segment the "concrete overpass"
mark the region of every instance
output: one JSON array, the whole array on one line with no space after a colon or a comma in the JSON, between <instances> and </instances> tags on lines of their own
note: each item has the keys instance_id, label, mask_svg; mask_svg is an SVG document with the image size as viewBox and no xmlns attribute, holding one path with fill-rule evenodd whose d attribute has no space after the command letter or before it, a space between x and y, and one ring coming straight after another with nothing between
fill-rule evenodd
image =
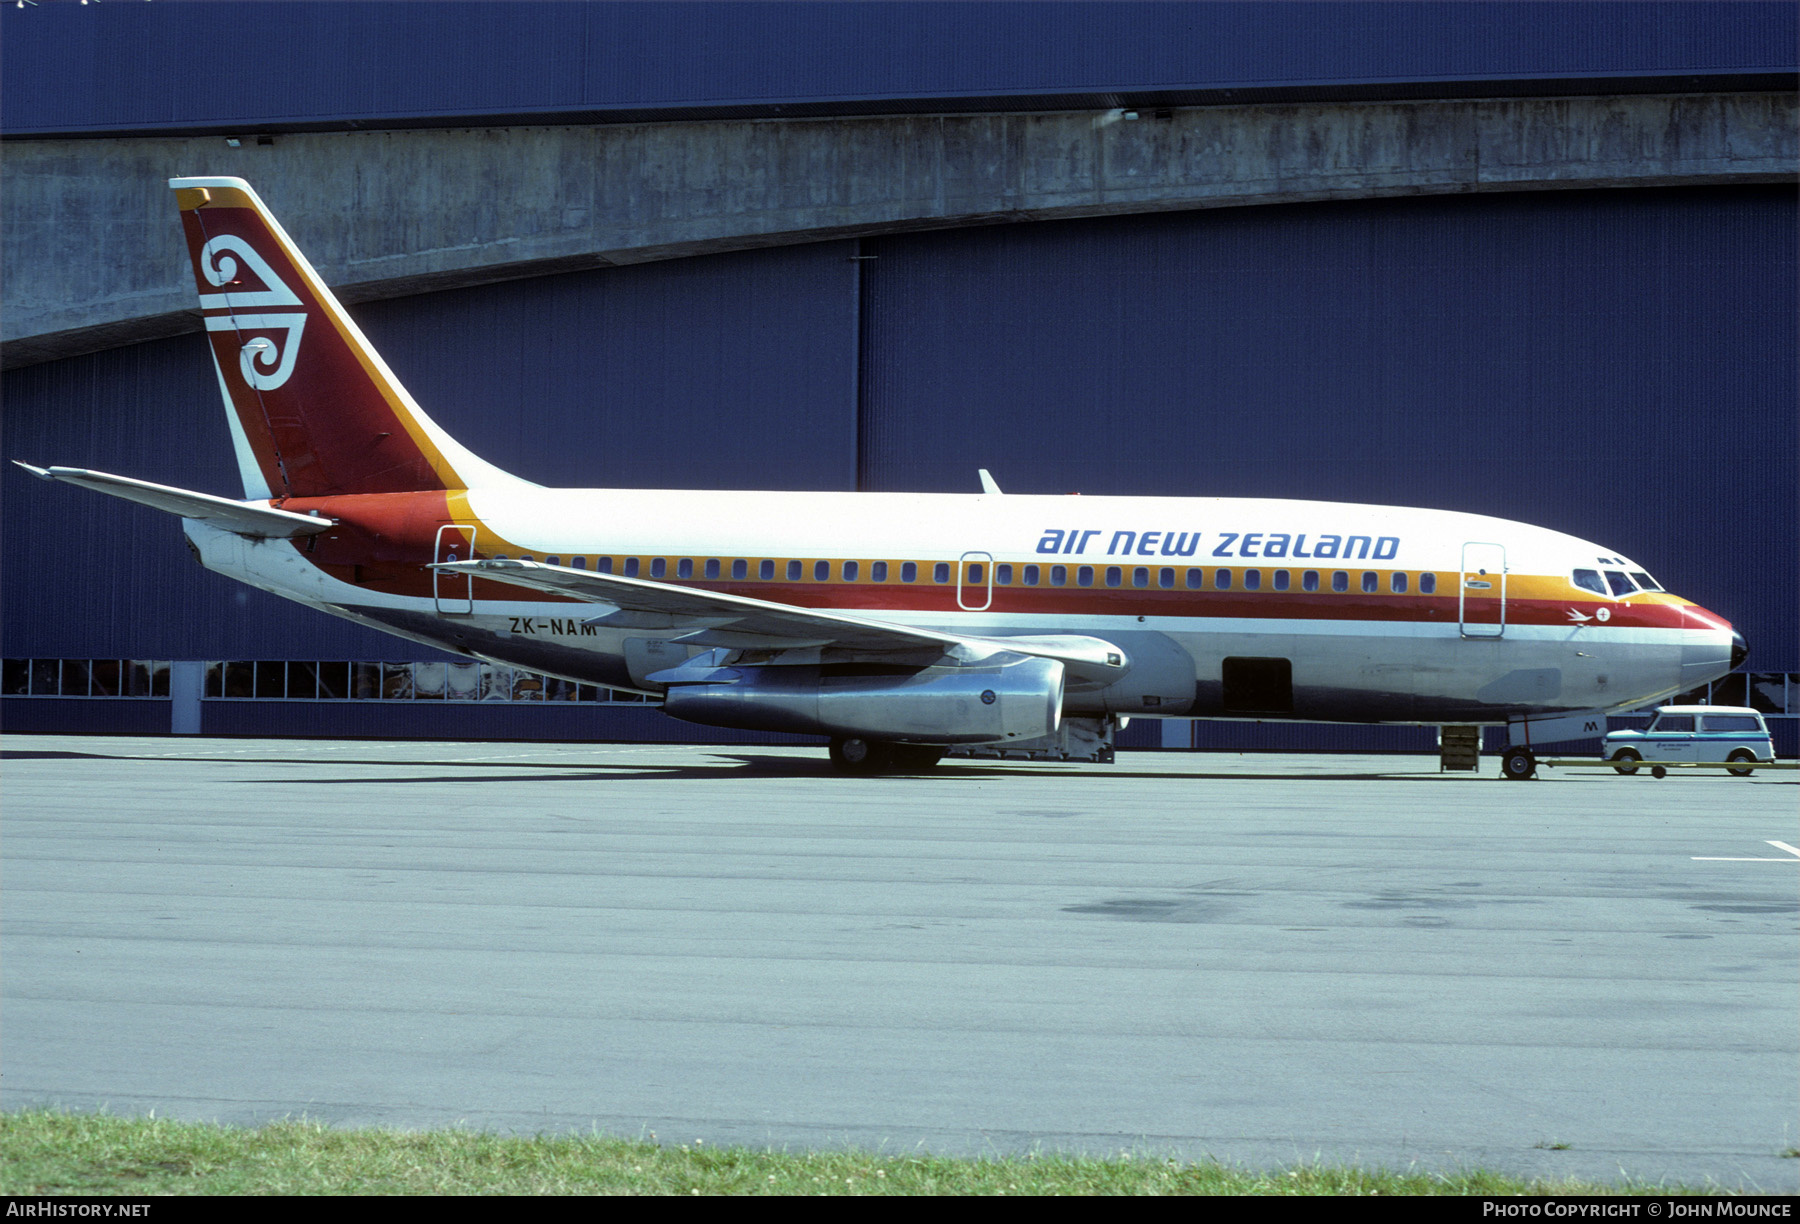
<instances>
[{"instance_id":1,"label":"concrete overpass","mask_svg":"<svg viewBox=\"0 0 1800 1224\"><path fill-rule=\"evenodd\" d=\"M1795 181L1800 167L1800 99L1793 92L1722 92L1673 95L1219 106L1150 111L974 114L252 135L9 140L4 144L3 249L5 296L0 353L6 369L200 329L195 294L165 180L175 175L230 174L250 179L345 301L368 301L567 271L755 247L937 228L1160 211L1408 195Z\"/></svg>"}]
</instances>

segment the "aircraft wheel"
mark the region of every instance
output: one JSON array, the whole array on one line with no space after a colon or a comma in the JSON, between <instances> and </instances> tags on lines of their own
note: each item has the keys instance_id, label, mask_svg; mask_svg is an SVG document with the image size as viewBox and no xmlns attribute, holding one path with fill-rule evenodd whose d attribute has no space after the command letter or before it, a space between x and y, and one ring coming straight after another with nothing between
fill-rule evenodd
<instances>
[{"instance_id":1,"label":"aircraft wheel","mask_svg":"<svg viewBox=\"0 0 1800 1224\"><path fill-rule=\"evenodd\" d=\"M890 763L890 745L857 737L833 738L829 750L831 762L839 772L854 775L866 775L882 772Z\"/></svg>"},{"instance_id":2,"label":"aircraft wheel","mask_svg":"<svg viewBox=\"0 0 1800 1224\"><path fill-rule=\"evenodd\" d=\"M1536 761L1534 755L1527 749L1517 748L1507 750L1502 757L1501 766L1502 776L1509 780L1529 780L1535 775Z\"/></svg>"},{"instance_id":3,"label":"aircraft wheel","mask_svg":"<svg viewBox=\"0 0 1800 1224\"><path fill-rule=\"evenodd\" d=\"M1727 759L1731 762L1753 763L1757 759L1752 752L1746 749L1737 749L1730 753ZM1727 772L1736 777L1750 777L1754 771L1749 768L1728 768Z\"/></svg>"},{"instance_id":4,"label":"aircraft wheel","mask_svg":"<svg viewBox=\"0 0 1800 1224\"><path fill-rule=\"evenodd\" d=\"M944 756L946 748L936 745L908 745L896 744L887 746L891 767L900 772L912 773L925 772L934 768Z\"/></svg>"},{"instance_id":5,"label":"aircraft wheel","mask_svg":"<svg viewBox=\"0 0 1800 1224\"><path fill-rule=\"evenodd\" d=\"M1651 767L1651 776L1656 779L1661 779L1667 777L1667 771L1665 767L1659 765Z\"/></svg>"},{"instance_id":6,"label":"aircraft wheel","mask_svg":"<svg viewBox=\"0 0 1800 1224\"><path fill-rule=\"evenodd\" d=\"M1634 775L1637 771L1637 762L1641 761L1641 754L1629 748L1616 751L1611 758L1617 773L1626 776Z\"/></svg>"}]
</instances>

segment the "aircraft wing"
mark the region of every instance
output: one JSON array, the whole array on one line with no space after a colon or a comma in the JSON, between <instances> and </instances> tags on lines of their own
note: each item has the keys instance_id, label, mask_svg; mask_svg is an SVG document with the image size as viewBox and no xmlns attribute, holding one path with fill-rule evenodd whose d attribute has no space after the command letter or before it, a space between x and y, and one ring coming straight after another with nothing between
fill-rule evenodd
<instances>
[{"instance_id":1,"label":"aircraft wing","mask_svg":"<svg viewBox=\"0 0 1800 1224\"><path fill-rule=\"evenodd\" d=\"M514 559L491 559L433 565L438 572L459 573L613 606L627 613L652 613L670 618L667 641L699 646L747 649L791 649L832 646L879 654L916 653L923 647L945 652L967 647L984 654L999 650L1059 660L1078 678L1107 684L1129 672L1130 661L1123 649L1102 639L1070 635L993 638L940 632L828 610L808 608L660 582Z\"/></svg>"},{"instance_id":2,"label":"aircraft wing","mask_svg":"<svg viewBox=\"0 0 1800 1224\"><path fill-rule=\"evenodd\" d=\"M16 465L42 479L70 484L115 496L186 518L204 521L238 534L258 538L286 538L319 533L333 526L336 520L279 510L262 503L247 503L216 496L89 470L64 467L41 468L15 460Z\"/></svg>"}]
</instances>

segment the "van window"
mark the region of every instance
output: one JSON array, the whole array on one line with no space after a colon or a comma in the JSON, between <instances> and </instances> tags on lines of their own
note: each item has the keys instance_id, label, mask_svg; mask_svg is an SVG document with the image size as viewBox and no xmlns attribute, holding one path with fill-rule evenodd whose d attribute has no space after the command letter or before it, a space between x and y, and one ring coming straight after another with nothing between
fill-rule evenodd
<instances>
[{"instance_id":1,"label":"van window","mask_svg":"<svg viewBox=\"0 0 1800 1224\"><path fill-rule=\"evenodd\" d=\"M1650 730L1656 732L1691 732L1695 730L1695 719L1693 715L1664 714L1658 718Z\"/></svg>"},{"instance_id":2,"label":"van window","mask_svg":"<svg viewBox=\"0 0 1800 1224\"><path fill-rule=\"evenodd\" d=\"M1761 733L1763 729L1755 717L1748 715L1731 715L1709 714L1702 717L1702 730L1709 732Z\"/></svg>"}]
</instances>

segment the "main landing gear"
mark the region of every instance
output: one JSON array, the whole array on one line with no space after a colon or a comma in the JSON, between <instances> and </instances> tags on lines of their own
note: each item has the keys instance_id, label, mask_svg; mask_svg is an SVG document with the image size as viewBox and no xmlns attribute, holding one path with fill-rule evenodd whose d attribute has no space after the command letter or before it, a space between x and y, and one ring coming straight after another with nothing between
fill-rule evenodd
<instances>
[{"instance_id":1,"label":"main landing gear","mask_svg":"<svg viewBox=\"0 0 1800 1224\"><path fill-rule=\"evenodd\" d=\"M859 737L833 738L829 750L831 762L837 771L846 774L913 773L927 771L935 767L945 753L944 746L903 744L864 739Z\"/></svg>"}]
</instances>

